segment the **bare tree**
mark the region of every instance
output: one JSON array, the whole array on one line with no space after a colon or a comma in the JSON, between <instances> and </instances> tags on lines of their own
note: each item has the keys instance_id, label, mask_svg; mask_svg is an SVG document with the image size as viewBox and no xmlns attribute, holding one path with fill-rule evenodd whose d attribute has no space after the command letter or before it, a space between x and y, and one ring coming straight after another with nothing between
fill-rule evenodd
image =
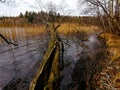
<instances>
[{"instance_id":1,"label":"bare tree","mask_svg":"<svg viewBox=\"0 0 120 90\"><path fill-rule=\"evenodd\" d=\"M109 26L111 26L112 23L112 25L113 27L114 25L112 32L114 30L118 30L114 32L120 34L120 20L119 22L120 16L120 0L82 0L83 2L88 4L90 7L90 5L98 10L95 11L94 9L94 13L95 12L97 11L99 14L100 16L100 14L106 16L108 19L108 21L106 21L111 23ZM92 8L88 7L91 8L89 10Z\"/></svg>"}]
</instances>

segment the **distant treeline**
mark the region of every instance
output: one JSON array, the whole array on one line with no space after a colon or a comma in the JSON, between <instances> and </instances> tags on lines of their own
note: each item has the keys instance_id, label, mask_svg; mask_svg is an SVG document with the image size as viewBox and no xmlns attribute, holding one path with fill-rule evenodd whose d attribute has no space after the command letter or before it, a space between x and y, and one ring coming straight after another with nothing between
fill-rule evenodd
<instances>
[{"instance_id":1,"label":"distant treeline","mask_svg":"<svg viewBox=\"0 0 120 90\"><path fill-rule=\"evenodd\" d=\"M0 17L0 25L1 27L6 26L21 26L36 25L40 25L44 23L44 21L50 22L61 23L76 23L80 25L97 25L99 24L98 19L97 17L89 16L68 16L60 15L60 13L52 12L47 12L49 13L45 12L42 11L37 13L35 12L33 12L29 11L31 12L26 11L25 14L21 13L20 14L19 16L15 17L6 17L4 16Z\"/></svg>"}]
</instances>

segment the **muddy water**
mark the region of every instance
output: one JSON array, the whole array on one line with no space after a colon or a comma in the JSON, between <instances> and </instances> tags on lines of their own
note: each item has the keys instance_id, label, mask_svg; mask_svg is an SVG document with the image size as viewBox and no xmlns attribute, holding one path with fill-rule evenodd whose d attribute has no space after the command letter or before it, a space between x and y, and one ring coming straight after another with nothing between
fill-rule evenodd
<instances>
[{"instance_id":1,"label":"muddy water","mask_svg":"<svg viewBox=\"0 0 120 90\"><path fill-rule=\"evenodd\" d=\"M8 29L0 29L0 33L2 33L6 35L12 42L18 43L18 46L8 45L4 41L0 39L0 90L9 90L28 90L30 82L32 79L39 65L43 55L45 51L49 40L47 36L43 35L44 36L37 36L33 37L31 36L28 38L26 38L26 35L24 30L22 27L21 29L17 28L15 30L16 35L16 39L13 38L11 34L11 29L7 28ZM71 86L73 81L72 78L73 72L76 66L76 64L80 57L85 53L90 53L91 55L95 55L99 47L100 43L96 35L92 34L90 35L88 35L88 39L87 41L83 41L81 42L80 38L74 38L73 40L73 37L69 38L67 38L68 42L67 43L69 44L64 44L65 48L64 55L64 62L65 66L63 70L61 72L61 76L63 77L61 80L61 90L68 90L69 86Z\"/></svg>"}]
</instances>

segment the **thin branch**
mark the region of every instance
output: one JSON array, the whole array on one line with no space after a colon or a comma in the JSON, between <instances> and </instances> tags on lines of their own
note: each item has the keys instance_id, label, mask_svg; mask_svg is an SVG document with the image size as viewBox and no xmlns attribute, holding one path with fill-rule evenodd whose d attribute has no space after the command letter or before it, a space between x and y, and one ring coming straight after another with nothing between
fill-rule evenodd
<instances>
[{"instance_id":1,"label":"thin branch","mask_svg":"<svg viewBox=\"0 0 120 90\"><path fill-rule=\"evenodd\" d=\"M19 45L17 44L9 41L1 34L0 33L0 37L6 42L10 45L11 44L17 46Z\"/></svg>"},{"instance_id":2,"label":"thin branch","mask_svg":"<svg viewBox=\"0 0 120 90\"><path fill-rule=\"evenodd\" d=\"M59 26L60 28L60 24L56 26L55 29L56 30Z\"/></svg>"}]
</instances>

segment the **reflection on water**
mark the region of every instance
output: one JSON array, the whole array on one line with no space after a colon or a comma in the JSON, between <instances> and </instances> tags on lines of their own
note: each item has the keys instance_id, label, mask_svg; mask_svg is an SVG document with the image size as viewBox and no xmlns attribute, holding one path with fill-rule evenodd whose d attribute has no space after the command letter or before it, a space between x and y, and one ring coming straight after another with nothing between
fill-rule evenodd
<instances>
[{"instance_id":1,"label":"reflection on water","mask_svg":"<svg viewBox=\"0 0 120 90\"><path fill-rule=\"evenodd\" d=\"M30 82L32 79L39 65L43 55L46 50L47 45L49 40L49 37L45 35L36 34L35 36L28 33L27 34L24 28L1 28L0 29L0 33L4 35L8 39L13 42L18 43L18 46L9 45L0 38L0 90L2 90L3 87L5 87L4 90L8 87L11 89L9 90L28 90ZM74 39L73 41L73 37L69 38L67 38L69 42L68 41L69 45L65 44L63 45L65 46L64 59L65 68L61 72L61 76L63 77L61 81L61 90L78 90L74 88L72 88L72 85L74 86L75 83L73 85L73 77L75 80L77 76L77 78L79 77L78 75L74 78L75 74L72 73L75 72L76 65L78 68L82 68L77 64L78 62L80 63L83 61L78 61L82 55L86 53L90 53L91 55L95 55L96 51L97 53L97 48L93 48L96 47L100 46L98 45L100 44L95 35L90 35L88 40L82 42L83 46L78 42L81 42L81 40L75 40L77 41L76 43ZM15 88L13 87L17 87L17 89ZM7 86L7 87L4 86L8 85ZM77 69L76 71L78 71ZM70 86L71 88L69 88ZM83 47L84 46L86 47ZM15 85L17 86L14 86Z\"/></svg>"},{"instance_id":2,"label":"reflection on water","mask_svg":"<svg viewBox=\"0 0 120 90\"><path fill-rule=\"evenodd\" d=\"M86 72L88 72L86 68L88 65L88 67L90 66L90 62L94 61L95 60L90 58L93 57L95 57L101 46L100 47L100 42L97 37L98 36L94 35L90 34L92 35L88 35L88 40L84 41L81 42L80 38L75 38L78 40L71 40L73 39L69 40L69 42L70 46L66 45L65 46L64 62L65 64L64 70L61 73L62 78L61 83L61 90L86 90L85 87L85 82L82 82L80 81L86 77Z\"/></svg>"},{"instance_id":3,"label":"reflection on water","mask_svg":"<svg viewBox=\"0 0 120 90\"><path fill-rule=\"evenodd\" d=\"M15 79L20 79L27 78L24 80L28 80L29 83L33 76L36 71L41 59L46 48L46 47L48 40L45 36L41 36L39 35L35 37L31 35L28 36L25 32L24 28L16 28L12 29L8 28L0 28L0 33L4 35L7 39L13 42L18 43L18 46L9 45L4 41L0 38L0 90L7 84L12 80ZM25 89L21 89L19 90L23 90Z\"/></svg>"}]
</instances>

